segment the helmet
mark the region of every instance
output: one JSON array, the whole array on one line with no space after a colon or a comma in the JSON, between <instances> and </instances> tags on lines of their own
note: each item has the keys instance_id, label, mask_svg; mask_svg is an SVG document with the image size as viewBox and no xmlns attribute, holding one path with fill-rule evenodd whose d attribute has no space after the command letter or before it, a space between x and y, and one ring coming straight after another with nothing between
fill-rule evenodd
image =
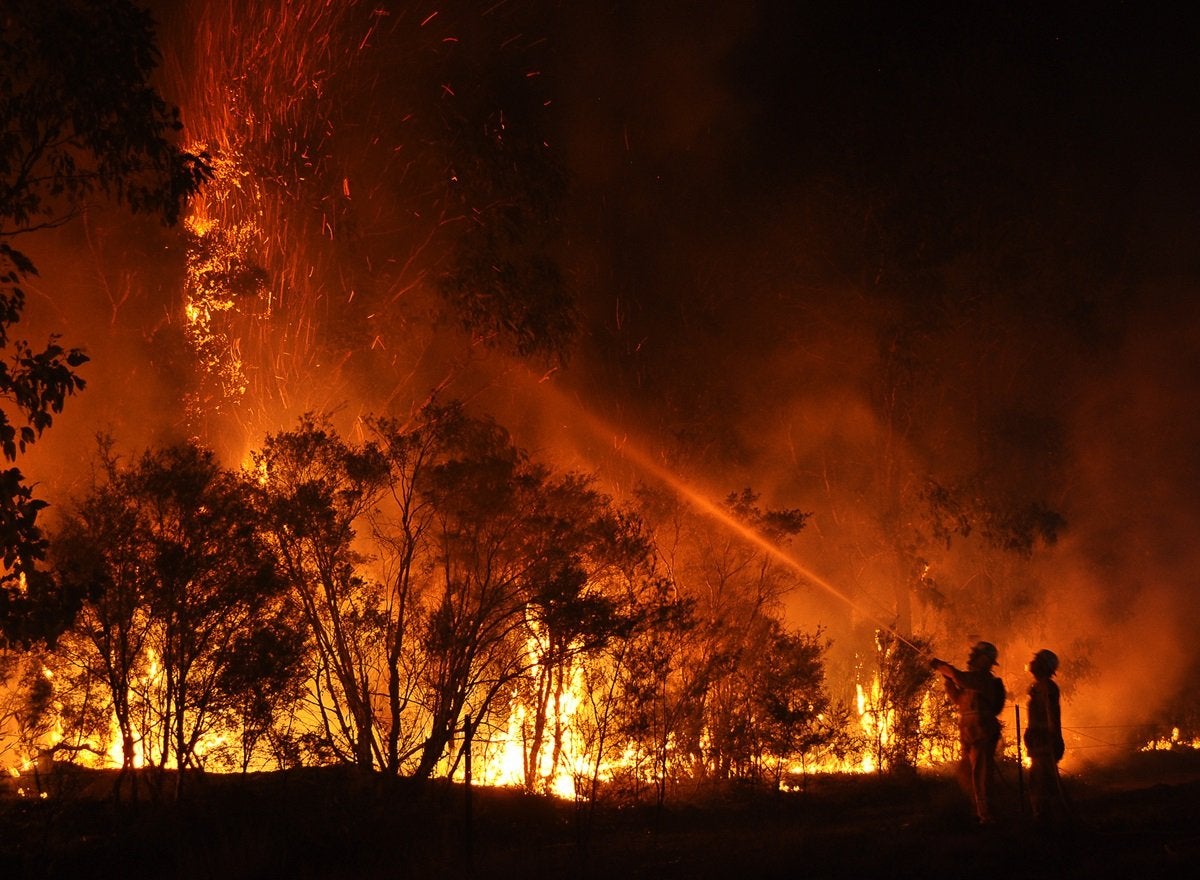
<instances>
[{"instance_id":1,"label":"helmet","mask_svg":"<svg viewBox=\"0 0 1200 880\"><path fill-rule=\"evenodd\" d=\"M1041 649L1035 653L1029 665L1030 672L1037 676L1049 677L1054 675L1058 667L1059 663L1058 656L1053 652L1045 649Z\"/></svg>"},{"instance_id":2,"label":"helmet","mask_svg":"<svg viewBox=\"0 0 1200 880\"><path fill-rule=\"evenodd\" d=\"M998 651L995 645L986 641L979 641L971 648L971 655L986 658L989 668L998 664Z\"/></svg>"}]
</instances>

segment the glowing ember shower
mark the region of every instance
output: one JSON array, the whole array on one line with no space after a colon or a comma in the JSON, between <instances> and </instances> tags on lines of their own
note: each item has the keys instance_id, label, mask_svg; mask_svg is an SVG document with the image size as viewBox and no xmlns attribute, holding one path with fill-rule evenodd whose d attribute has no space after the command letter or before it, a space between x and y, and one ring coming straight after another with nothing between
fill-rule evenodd
<instances>
[{"instance_id":1,"label":"glowing ember shower","mask_svg":"<svg viewBox=\"0 0 1200 880\"><path fill-rule=\"evenodd\" d=\"M193 204L188 219L188 280L181 311L200 378L188 401L190 422L202 436L222 436L236 423L243 448L268 428L283 426L304 410L333 410L350 402L361 411L377 411L443 384L470 352L470 341L457 334L462 314L446 322L435 283L462 236L489 222L487 211L471 201L492 172L480 166L480 150L508 150L510 117L480 70L480 60L498 57L516 77L530 40L517 33L504 40L503 11L395 9L368 4L276 1L255 4L190 2L165 29L170 94L179 98L192 147L212 154L217 177Z\"/></svg>"}]
</instances>

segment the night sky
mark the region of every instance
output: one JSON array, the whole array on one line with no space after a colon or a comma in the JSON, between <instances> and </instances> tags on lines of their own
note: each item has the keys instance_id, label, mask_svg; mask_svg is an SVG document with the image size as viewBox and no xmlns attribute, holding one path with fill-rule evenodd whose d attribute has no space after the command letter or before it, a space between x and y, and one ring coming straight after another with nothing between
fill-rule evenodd
<instances>
[{"instance_id":1,"label":"night sky","mask_svg":"<svg viewBox=\"0 0 1200 880\"><path fill-rule=\"evenodd\" d=\"M482 16L474 3L349 5L333 31L305 30L295 38L326 49L292 62L321 81L321 94L298 102L261 155L278 162L277 142L319 145L323 159L307 177L262 159L257 175L284 181L270 195L289 224L273 252L318 268L322 352L292 381L298 390L267 408L229 402L202 436L233 458L314 404L346 416L418 404L437 383L499 417L536 456L594 472L615 491L627 491L653 462L711 498L751 485L769 503L813 512L791 550L839 593L803 586L790 598L789 620L851 646L892 607L897 537L910 531L911 502L925 480L982 484L996 496L1040 500L1064 515L1066 531L1026 561L989 555L976 537L938 559L940 584L955 597L982 588L985 608L965 607L938 649L957 658L972 638L989 637L1002 647L1002 674L1019 688L1028 651L1048 645L1064 656L1064 687L1078 722L1144 719L1175 697L1199 664L1193 636L1200 621L1197 364L1198 59L1195 34L1180 14L1139 4L690 2L499 2ZM428 299L394 293L406 276L388 273L412 240L398 229L413 196L377 141L401 140L425 71L451 53L484 80L506 64L529 72L522 93L452 84L459 102L478 91L542 110L531 119L571 180L552 247L580 301L582 331L565 364L525 361L471 344L438 321ZM81 439L107 424L133 445L171 435L179 364L164 358L162 338L179 308L179 242L122 230L104 218L29 248L43 272L30 318L93 352L87 393L68 408L38 454L47 497L70 477ZM212 134L214 85L235 75L192 42L202 3L162 2L165 97L181 106L188 133ZM324 187L347 195L355 213L331 240L317 223ZM250 14L217 44L260 56L269 48ZM248 103L279 94L252 77L271 66L245 63ZM243 355L271 345L233 328ZM353 285L357 297L331 310L327 302ZM389 10L365 41L373 9Z\"/></svg>"},{"instance_id":2,"label":"night sky","mask_svg":"<svg viewBox=\"0 0 1200 880\"><path fill-rule=\"evenodd\" d=\"M569 32L567 143L584 194L575 207L596 248L598 320L590 336L600 367L572 380L588 401L606 401L618 423L644 425L715 492L747 481L777 502L815 511L796 551L875 617L886 614L892 572L876 555L896 485L881 475L881 449L897 457L902 481L984 474L995 490L1042 498L1069 524L1056 547L1039 550L1028 565L986 567L995 613L963 636L991 636L1010 650L1005 675L1020 682L1024 651L1046 641L1069 661L1090 658L1076 712L1126 720L1144 714L1193 669L1197 600L1197 333L1197 62L1193 29L1174 13L1134 5L980 4L709 4L703 13L682 3L601 5ZM795 601L797 619L836 619L815 594ZM947 582L969 590L980 569L945 560Z\"/></svg>"}]
</instances>

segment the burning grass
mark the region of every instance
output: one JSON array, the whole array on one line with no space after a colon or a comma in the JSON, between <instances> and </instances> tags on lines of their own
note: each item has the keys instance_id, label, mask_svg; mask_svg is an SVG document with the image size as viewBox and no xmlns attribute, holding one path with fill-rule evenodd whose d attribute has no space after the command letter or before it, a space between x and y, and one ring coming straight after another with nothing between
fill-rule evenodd
<instances>
[{"instance_id":1,"label":"burning grass","mask_svg":"<svg viewBox=\"0 0 1200 880\"><path fill-rule=\"evenodd\" d=\"M596 806L506 789L471 789L441 781L419 783L341 768L240 775L197 775L182 802L114 802L109 796L114 772L58 768L49 780L59 793L44 800L0 797L0 814L8 831L0 843L7 878L94 876L356 878L393 877L774 877L961 876L967 863L973 877L1044 876L1128 877L1185 876L1200 865L1196 824L1200 816L1200 759L1191 754L1155 751L1066 779L1074 810L1069 824L1052 831L1038 831L1018 812L1013 764L1003 767L1005 816L995 828L976 829L951 774L935 770L903 775L827 775L812 777L802 793L728 784L673 792L665 805Z\"/></svg>"}]
</instances>

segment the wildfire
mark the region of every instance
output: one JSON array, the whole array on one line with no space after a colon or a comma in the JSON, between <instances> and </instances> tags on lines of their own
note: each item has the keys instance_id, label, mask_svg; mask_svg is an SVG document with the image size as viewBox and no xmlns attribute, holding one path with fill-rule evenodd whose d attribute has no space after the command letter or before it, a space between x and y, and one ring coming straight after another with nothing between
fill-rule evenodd
<instances>
[{"instance_id":1,"label":"wildfire","mask_svg":"<svg viewBox=\"0 0 1200 880\"><path fill-rule=\"evenodd\" d=\"M1171 735L1153 739L1142 746L1140 750L1144 752L1155 751L1169 751L1190 749L1195 750L1200 750L1200 736L1186 737L1181 734L1181 729L1177 726L1172 728Z\"/></svg>"},{"instance_id":2,"label":"wildfire","mask_svg":"<svg viewBox=\"0 0 1200 880\"><path fill-rule=\"evenodd\" d=\"M186 117L199 142L189 148L211 154L214 178L193 201L184 223L187 236L187 276L180 308L185 335L207 385L192 402L192 419L280 400L285 410L299 398L332 393L332 375L350 357L363 338L371 340L369 351L394 353L400 320L380 331L383 313L420 286L437 257L437 235L457 218L426 191L437 173L459 182L446 157L435 157L436 172L418 168L400 135L415 114L399 111L385 129L380 119L348 119L334 96L334 79L354 71L357 56L372 49L387 11L369 11L354 1L261 4L248 13L236 4L201 4L196 53L204 59L196 75L178 73L179 85L195 83ZM530 627L528 679L559 682L559 687L513 689L506 719L495 734L477 735L476 778L484 785L516 785L569 798L581 796L577 780L591 776L607 782L624 773L646 780L661 769L636 745L618 746L615 760L593 752L587 738L587 673L579 661L557 670L543 665L536 627ZM855 685L859 751L815 757L793 767L796 772L879 772L905 736L900 712L889 700L877 674ZM165 758L164 733L147 708L122 734L114 711L103 741L76 744L75 760L101 767L144 766ZM817 587L849 603L844 594L646 457L638 463L750 543ZM166 688L159 658L150 650L126 697L145 707ZM236 730L218 729L206 732L192 753L202 761L238 743ZM26 752L46 752L62 741L61 724L22 743ZM935 697L927 691L920 705L917 733L936 728ZM18 777L37 760L23 756L7 770ZM411 206L393 192L403 186L421 190ZM436 30L443 22L433 11L416 28ZM926 745L913 759L920 764L934 763L934 751ZM440 83L438 99L453 100L457 93L450 83ZM357 172L377 162L384 168L375 179ZM712 744L712 731L694 737L702 749ZM663 752L675 748L674 732L662 736ZM349 138L342 130L367 131L360 139ZM346 340L328 329L346 324ZM355 83L358 91L375 89L375 83ZM266 484L266 463L255 476Z\"/></svg>"}]
</instances>

